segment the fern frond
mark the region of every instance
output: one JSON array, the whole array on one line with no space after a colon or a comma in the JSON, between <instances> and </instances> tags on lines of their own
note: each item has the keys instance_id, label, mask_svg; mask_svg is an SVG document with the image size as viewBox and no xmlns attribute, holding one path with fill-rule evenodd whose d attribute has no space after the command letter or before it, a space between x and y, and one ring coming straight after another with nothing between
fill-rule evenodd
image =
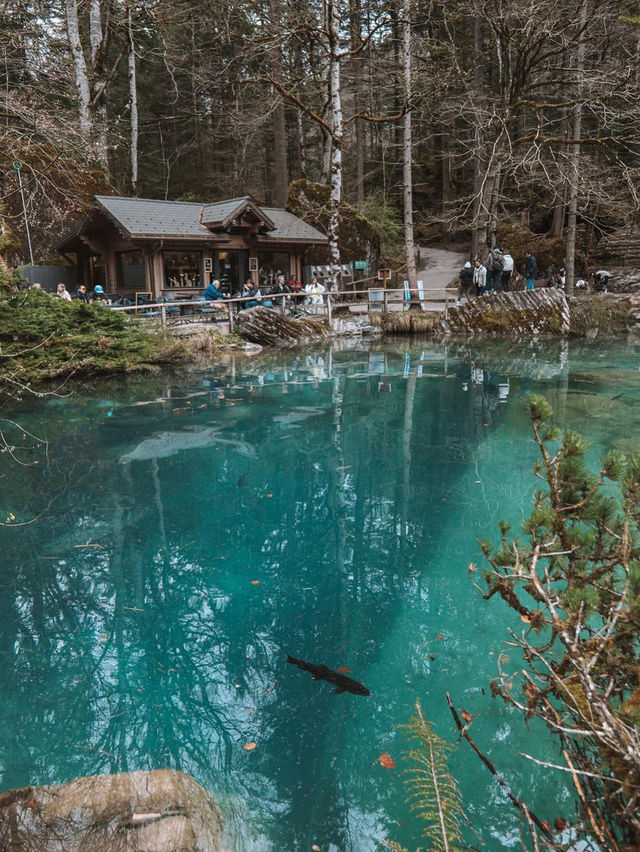
<instances>
[{"instance_id":1,"label":"fern frond","mask_svg":"<svg viewBox=\"0 0 640 852\"><path fill-rule=\"evenodd\" d=\"M426 824L423 834L433 843L435 849L450 852L463 844L463 840L460 825L463 818L462 797L456 781L448 769L448 757L454 746L438 736L433 730L431 724L423 715L420 702L416 701L415 714L408 725L400 726L405 730L410 741L417 741L417 746L407 753L413 766L403 772L406 776L405 785L411 807Z\"/></svg>"}]
</instances>

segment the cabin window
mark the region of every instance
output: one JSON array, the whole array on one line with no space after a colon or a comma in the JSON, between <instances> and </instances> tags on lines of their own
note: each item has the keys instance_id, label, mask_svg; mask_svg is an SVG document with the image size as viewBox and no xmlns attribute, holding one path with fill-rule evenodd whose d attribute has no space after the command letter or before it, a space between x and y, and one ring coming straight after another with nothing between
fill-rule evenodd
<instances>
[{"instance_id":1,"label":"cabin window","mask_svg":"<svg viewBox=\"0 0 640 852\"><path fill-rule=\"evenodd\" d=\"M190 288L200 288L202 279L202 253L195 251L163 251L163 256L165 288L169 289Z\"/></svg>"},{"instance_id":2,"label":"cabin window","mask_svg":"<svg viewBox=\"0 0 640 852\"><path fill-rule=\"evenodd\" d=\"M261 284L272 285L276 282L278 275L284 275L287 281L290 275L290 254L287 252L275 251L258 251L258 260L259 280Z\"/></svg>"},{"instance_id":3,"label":"cabin window","mask_svg":"<svg viewBox=\"0 0 640 852\"><path fill-rule=\"evenodd\" d=\"M123 289L140 290L145 290L145 269L143 252L135 250L133 251L117 252L118 286Z\"/></svg>"}]
</instances>

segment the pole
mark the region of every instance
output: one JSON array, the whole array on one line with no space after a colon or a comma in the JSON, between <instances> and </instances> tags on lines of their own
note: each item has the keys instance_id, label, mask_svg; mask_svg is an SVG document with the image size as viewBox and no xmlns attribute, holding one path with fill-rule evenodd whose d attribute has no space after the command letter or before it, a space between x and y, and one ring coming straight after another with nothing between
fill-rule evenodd
<instances>
[{"instance_id":1,"label":"pole","mask_svg":"<svg viewBox=\"0 0 640 852\"><path fill-rule=\"evenodd\" d=\"M22 163L16 160L13 164L13 168L17 174L22 203L26 235L28 244L31 266L34 265L33 255L28 222L25 200L21 176Z\"/></svg>"}]
</instances>

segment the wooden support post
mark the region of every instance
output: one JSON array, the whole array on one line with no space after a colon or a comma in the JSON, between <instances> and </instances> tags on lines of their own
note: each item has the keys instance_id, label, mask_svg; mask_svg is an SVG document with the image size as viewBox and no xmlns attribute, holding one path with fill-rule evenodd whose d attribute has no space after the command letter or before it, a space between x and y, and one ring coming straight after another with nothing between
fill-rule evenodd
<instances>
[{"instance_id":1,"label":"wooden support post","mask_svg":"<svg viewBox=\"0 0 640 852\"><path fill-rule=\"evenodd\" d=\"M229 333L232 334L234 330L234 326L233 307L232 303L228 303L227 305L229 320Z\"/></svg>"},{"instance_id":2,"label":"wooden support post","mask_svg":"<svg viewBox=\"0 0 640 852\"><path fill-rule=\"evenodd\" d=\"M163 327L166 327L167 321L166 307L163 303L161 306L161 323Z\"/></svg>"},{"instance_id":3,"label":"wooden support post","mask_svg":"<svg viewBox=\"0 0 640 852\"><path fill-rule=\"evenodd\" d=\"M327 310L328 324L331 331L332 329L332 310L331 293L327 293Z\"/></svg>"},{"instance_id":4,"label":"wooden support post","mask_svg":"<svg viewBox=\"0 0 640 852\"><path fill-rule=\"evenodd\" d=\"M286 311L285 304L286 299L284 295L283 295L280 300L281 304L281 312L282 316L285 316Z\"/></svg>"}]
</instances>

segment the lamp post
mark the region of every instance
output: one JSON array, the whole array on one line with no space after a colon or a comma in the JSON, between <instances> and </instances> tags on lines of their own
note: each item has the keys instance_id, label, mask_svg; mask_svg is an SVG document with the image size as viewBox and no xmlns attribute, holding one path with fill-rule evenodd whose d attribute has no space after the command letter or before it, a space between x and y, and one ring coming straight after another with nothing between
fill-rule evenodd
<instances>
[{"instance_id":1,"label":"lamp post","mask_svg":"<svg viewBox=\"0 0 640 852\"><path fill-rule=\"evenodd\" d=\"M29 251L31 267L34 265L33 255L28 222L25 200L21 177L22 162L16 160L13 164L13 170L17 173L21 197L24 217L25 227Z\"/></svg>"}]
</instances>

